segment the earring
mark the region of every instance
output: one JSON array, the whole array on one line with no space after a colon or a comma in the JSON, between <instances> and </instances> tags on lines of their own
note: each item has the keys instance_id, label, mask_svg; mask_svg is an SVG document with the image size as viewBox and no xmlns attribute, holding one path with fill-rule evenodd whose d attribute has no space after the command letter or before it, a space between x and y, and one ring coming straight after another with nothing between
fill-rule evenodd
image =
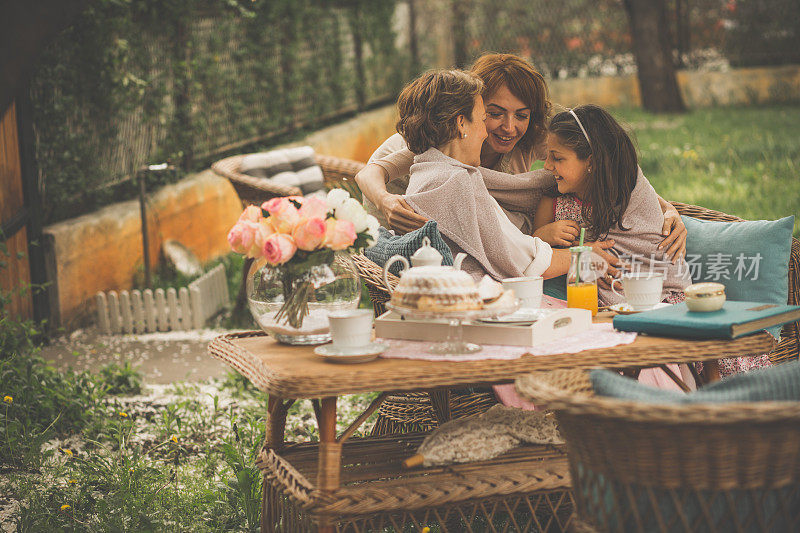
<instances>
[{"instance_id":1,"label":"earring","mask_svg":"<svg viewBox=\"0 0 800 533\"><path fill-rule=\"evenodd\" d=\"M467 134L465 133L461 136L464 138L468 137L467 136Z\"/></svg>"},{"instance_id":2,"label":"earring","mask_svg":"<svg viewBox=\"0 0 800 533\"><path fill-rule=\"evenodd\" d=\"M590 165L587 170L590 174L592 172L592 168Z\"/></svg>"}]
</instances>

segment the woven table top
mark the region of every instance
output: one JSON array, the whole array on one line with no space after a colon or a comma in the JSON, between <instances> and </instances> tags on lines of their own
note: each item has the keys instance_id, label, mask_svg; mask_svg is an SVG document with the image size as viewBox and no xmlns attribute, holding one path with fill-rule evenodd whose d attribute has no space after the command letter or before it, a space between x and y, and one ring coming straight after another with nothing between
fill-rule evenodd
<instances>
[{"instance_id":1,"label":"woven table top","mask_svg":"<svg viewBox=\"0 0 800 533\"><path fill-rule=\"evenodd\" d=\"M764 332L732 340L687 340L641 335L633 343L605 349L587 350L579 353L536 356L525 355L515 360L488 360L464 362L441 362L400 359L382 359L360 364L335 364L324 361L313 353L313 346L292 346L280 344L261 331L224 334L209 344L209 353L227 363L247 378L262 391L283 398L316 398L377 391L410 391L462 385L483 385L513 382L520 375L537 371L576 368L627 368L656 366L662 364L710 360L729 356L756 355L770 352L775 344L774 338Z\"/></svg>"}]
</instances>

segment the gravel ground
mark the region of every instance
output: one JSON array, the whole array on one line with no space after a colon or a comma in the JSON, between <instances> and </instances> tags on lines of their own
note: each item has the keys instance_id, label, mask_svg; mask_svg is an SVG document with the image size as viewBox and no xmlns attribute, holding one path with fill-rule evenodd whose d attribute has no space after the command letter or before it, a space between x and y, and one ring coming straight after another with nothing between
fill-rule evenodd
<instances>
[{"instance_id":1,"label":"gravel ground","mask_svg":"<svg viewBox=\"0 0 800 533\"><path fill-rule=\"evenodd\" d=\"M134 335L103 335L95 327L75 331L70 334L57 338L41 350L41 356L59 369L94 370L111 363L121 364L129 362L142 373L146 384L168 384L180 381L204 381L209 378L224 377L228 367L208 354L207 345L215 337L228 331L210 329Z\"/></svg>"}]
</instances>

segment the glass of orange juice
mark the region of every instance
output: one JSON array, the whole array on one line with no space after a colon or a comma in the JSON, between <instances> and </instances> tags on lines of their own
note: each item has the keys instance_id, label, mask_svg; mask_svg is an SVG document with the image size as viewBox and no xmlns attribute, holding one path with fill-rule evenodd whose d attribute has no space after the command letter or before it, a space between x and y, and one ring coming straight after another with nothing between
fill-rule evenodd
<instances>
[{"instance_id":1,"label":"glass of orange juice","mask_svg":"<svg viewBox=\"0 0 800 533\"><path fill-rule=\"evenodd\" d=\"M588 246L576 246L570 248L571 256L571 261L567 277L567 303L569 308L581 308L590 310L594 317L598 311L598 295L595 275L591 266L591 254L592 248Z\"/></svg>"}]
</instances>

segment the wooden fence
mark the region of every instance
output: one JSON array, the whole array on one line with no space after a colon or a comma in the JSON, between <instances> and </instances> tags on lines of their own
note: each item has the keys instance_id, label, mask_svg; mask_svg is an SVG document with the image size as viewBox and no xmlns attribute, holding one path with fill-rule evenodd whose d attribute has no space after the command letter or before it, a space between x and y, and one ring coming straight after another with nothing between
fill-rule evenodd
<instances>
[{"instance_id":1,"label":"wooden fence","mask_svg":"<svg viewBox=\"0 0 800 533\"><path fill-rule=\"evenodd\" d=\"M29 263L27 225L29 214L24 200L16 111L13 104L4 114L0 123L0 221L2 225L0 239L5 245L5 253L0 249L0 290L3 294L0 298L0 314L7 317L23 320L33 318L33 306L29 286L31 281Z\"/></svg>"}]
</instances>

